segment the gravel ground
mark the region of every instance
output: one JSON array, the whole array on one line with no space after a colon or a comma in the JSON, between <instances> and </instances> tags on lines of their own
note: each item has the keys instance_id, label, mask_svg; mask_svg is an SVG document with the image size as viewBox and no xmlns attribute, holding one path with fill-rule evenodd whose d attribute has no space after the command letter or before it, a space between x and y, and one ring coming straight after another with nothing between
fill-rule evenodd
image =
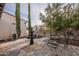
<instances>
[{"instance_id":1,"label":"gravel ground","mask_svg":"<svg viewBox=\"0 0 79 59\"><path fill-rule=\"evenodd\" d=\"M79 56L79 47L71 45L67 46L69 47L65 49L63 47L65 46L63 44L59 44L57 48L53 48L49 46L48 47L45 43L44 45L45 42L43 40L47 38L43 38L41 39L35 40L35 44L31 46L27 47L25 47L25 48L21 50L19 55L24 56Z\"/></svg>"},{"instance_id":2,"label":"gravel ground","mask_svg":"<svg viewBox=\"0 0 79 59\"><path fill-rule=\"evenodd\" d=\"M58 47L57 48L53 48L49 46L48 47L44 41L44 40L48 38L34 39L34 45L29 45L29 40L25 38L23 38L21 39L14 41L1 44L0 45L0 55L3 56L79 56L79 47L77 46L69 45L68 48L64 49L62 44L58 44Z\"/></svg>"}]
</instances>

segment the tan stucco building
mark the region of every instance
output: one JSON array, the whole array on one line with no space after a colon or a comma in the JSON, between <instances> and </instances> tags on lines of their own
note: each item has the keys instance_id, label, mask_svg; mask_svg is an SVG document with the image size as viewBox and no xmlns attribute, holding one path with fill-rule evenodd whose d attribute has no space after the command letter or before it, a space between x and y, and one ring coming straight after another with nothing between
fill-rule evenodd
<instances>
[{"instance_id":1,"label":"tan stucco building","mask_svg":"<svg viewBox=\"0 0 79 59\"><path fill-rule=\"evenodd\" d=\"M34 27L34 31L37 35L42 36L44 37L49 36L49 28L47 28L45 24L37 26Z\"/></svg>"},{"instance_id":2,"label":"tan stucco building","mask_svg":"<svg viewBox=\"0 0 79 59\"><path fill-rule=\"evenodd\" d=\"M6 12L3 12L0 20L0 39L6 39L13 36L11 35L16 33L16 21L15 16ZM20 23L21 29L21 37L27 36L28 32L28 30L26 28L26 22L25 24L26 21L22 19L21 20L21 25Z\"/></svg>"}]
</instances>

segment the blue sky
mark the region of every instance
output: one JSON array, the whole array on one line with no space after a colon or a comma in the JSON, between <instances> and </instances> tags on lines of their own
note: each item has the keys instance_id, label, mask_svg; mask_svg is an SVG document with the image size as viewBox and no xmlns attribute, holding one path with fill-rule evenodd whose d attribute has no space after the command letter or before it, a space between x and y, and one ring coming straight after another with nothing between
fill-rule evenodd
<instances>
[{"instance_id":1,"label":"blue sky","mask_svg":"<svg viewBox=\"0 0 79 59\"><path fill-rule=\"evenodd\" d=\"M40 20L39 19L39 13L42 12L43 14L45 7L46 9L47 5L46 3L31 3L31 14L32 26L37 25L38 25L42 24ZM27 3L25 4L26 3L22 3L21 2L20 7L21 18L25 20L28 20L27 15L28 17L28 7ZM15 4L13 3L7 3L5 6L4 11L5 11L11 14L15 15L15 9L16 11L15 7Z\"/></svg>"}]
</instances>

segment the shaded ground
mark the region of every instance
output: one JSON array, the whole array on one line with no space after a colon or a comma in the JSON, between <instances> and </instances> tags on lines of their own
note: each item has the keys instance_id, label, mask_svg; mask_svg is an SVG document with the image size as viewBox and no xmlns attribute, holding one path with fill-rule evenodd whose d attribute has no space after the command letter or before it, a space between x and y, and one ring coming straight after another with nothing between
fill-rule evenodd
<instances>
[{"instance_id":1,"label":"shaded ground","mask_svg":"<svg viewBox=\"0 0 79 59\"><path fill-rule=\"evenodd\" d=\"M35 39L34 38L34 42L35 40L34 45L29 46L29 39L23 38L15 41L14 41L1 44L0 45L0 55L7 56L72 56L79 55L79 47L70 45L69 46L67 49L64 49L62 44L58 44L58 47L57 48L53 48L49 46L47 46L47 44L44 40L48 39L47 38Z\"/></svg>"}]
</instances>

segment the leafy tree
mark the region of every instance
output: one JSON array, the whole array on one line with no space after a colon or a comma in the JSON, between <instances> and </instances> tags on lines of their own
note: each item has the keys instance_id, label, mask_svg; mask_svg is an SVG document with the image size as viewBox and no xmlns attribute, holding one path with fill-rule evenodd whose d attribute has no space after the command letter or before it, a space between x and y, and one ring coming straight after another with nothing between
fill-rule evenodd
<instances>
[{"instance_id":1,"label":"leafy tree","mask_svg":"<svg viewBox=\"0 0 79 59\"><path fill-rule=\"evenodd\" d=\"M65 43L64 44L65 48L67 48L69 39L69 33L72 31L70 29L72 28L71 24L73 23L71 15L72 17L73 13L72 10L73 12L72 5L73 4L68 4L66 5L65 5L63 9L64 11L62 16L62 20L61 27L64 34L65 39Z\"/></svg>"},{"instance_id":2,"label":"leafy tree","mask_svg":"<svg viewBox=\"0 0 79 59\"><path fill-rule=\"evenodd\" d=\"M56 4L48 4L47 8L45 8L45 14L44 16L41 12L40 15L40 20L45 23L50 30L50 39L52 39L52 30L55 30L58 29L54 27L59 26L59 22L58 24L59 20L56 20L61 17L58 17L60 12L59 13L59 9L62 8L60 6L62 5L58 3ZM57 21L57 22L56 23L56 21Z\"/></svg>"},{"instance_id":3,"label":"leafy tree","mask_svg":"<svg viewBox=\"0 0 79 59\"><path fill-rule=\"evenodd\" d=\"M73 17L73 23L71 24L73 29L74 29L75 33L76 33L74 37L73 36L73 40L77 37L79 36L79 4L76 4L76 6L74 10L74 13L72 19Z\"/></svg>"},{"instance_id":4,"label":"leafy tree","mask_svg":"<svg viewBox=\"0 0 79 59\"><path fill-rule=\"evenodd\" d=\"M57 33L58 32L59 33L63 33L65 40L65 44L64 44L66 48L68 46L68 42L70 38L68 37L70 37L70 33L71 33L73 29L78 28L77 26L79 26L79 18L78 16L79 14L78 15L79 11L78 7L76 11L76 7L74 10L75 5L74 7L74 4L69 4L71 3L65 4L56 3L54 4L49 4L47 8L45 10L45 15L41 13L40 12L40 17L41 21L47 25L48 27L49 29L50 27L50 31L52 30ZM53 32L49 32L51 33Z\"/></svg>"}]
</instances>

